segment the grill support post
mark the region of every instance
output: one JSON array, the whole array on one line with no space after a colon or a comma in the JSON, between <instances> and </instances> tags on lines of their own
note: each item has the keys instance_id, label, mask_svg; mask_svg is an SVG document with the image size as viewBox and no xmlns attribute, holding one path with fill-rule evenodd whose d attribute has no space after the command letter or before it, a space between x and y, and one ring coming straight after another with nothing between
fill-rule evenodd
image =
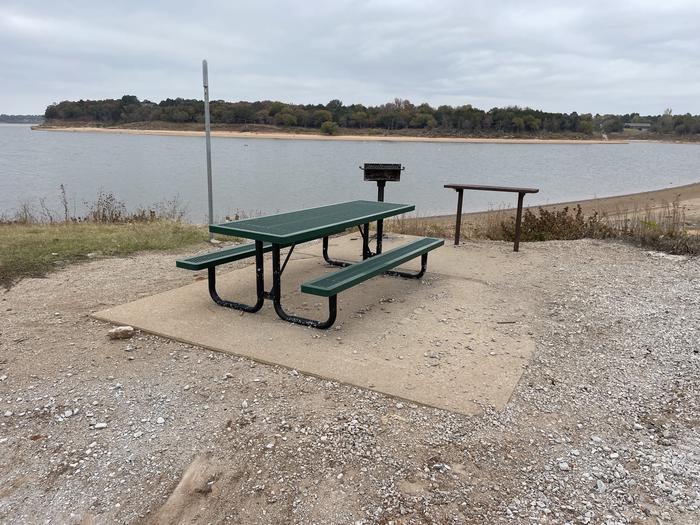
<instances>
[{"instance_id":1,"label":"grill support post","mask_svg":"<svg viewBox=\"0 0 700 525\"><path fill-rule=\"evenodd\" d=\"M383 229L383 220L381 219L377 221L376 253L377 254L382 254ZM386 181L377 181L378 191L378 196L377 198L379 202L384 202L384 192Z\"/></svg>"}]
</instances>

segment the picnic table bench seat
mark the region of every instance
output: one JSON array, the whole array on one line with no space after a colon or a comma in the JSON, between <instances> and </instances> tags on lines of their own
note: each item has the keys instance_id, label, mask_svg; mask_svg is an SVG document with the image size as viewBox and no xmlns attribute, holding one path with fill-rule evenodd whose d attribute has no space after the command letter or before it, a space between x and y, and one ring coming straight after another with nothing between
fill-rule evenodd
<instances>
[{"instance_id":1,"label":"picnic table bench seat","mask_svg":"<svg viewBox=\"0 0 700 525\"><path fill-rule=\"evenodd\" d=\"M176 266L179 268L196 271L205 269L255 256L256 251L254 242L249 244L239 245L213 252L182 259L176 261ZM263 245L263 252L269 252L272 250L272 243L265 242Z\"/></svg>"},{"instance_id":2,"label":"picnic table bench seat","mask_svg":"<svg viewBox=\"0 0 700 525\"><path fill-rule=\"evenodd\" d=\"M380 274L388 272L398 275L414 277L421 277L425 271L428 252L443 245L444 239L428 238L421 238L391 250L373 256L360 262L347 266L342 269L301 284L301 292L326 297L330 297ZM406 275L402 272L389 272L393 268L418 256L422 257L421 271L416 275Z\"/></svg>"}]
</instances>

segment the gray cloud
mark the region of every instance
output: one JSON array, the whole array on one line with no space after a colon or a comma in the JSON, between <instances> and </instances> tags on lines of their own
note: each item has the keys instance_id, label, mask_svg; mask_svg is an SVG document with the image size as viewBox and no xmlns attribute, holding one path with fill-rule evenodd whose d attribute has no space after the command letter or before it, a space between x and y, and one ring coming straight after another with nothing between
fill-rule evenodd
<instances>
[{"instance_id":1,"label":"gray cloud","mask_svg":"<svg viewBox=\"0 0 700 525\"><path fill-rule=\"evenodd\" d=\"M49 102L82 98L115 98L127 93L154 100L176 96L201 98L200 60L209 59L212 97L233 100L275 99L299 103L326 102L334 97L350 103L379 104L398 97L434 105L468 103L485 108L515 104L556 111L660 113L669 106L677 113L700 113L700 4L697 0L631 1L551 1L433 2L402 0L209 2L205 8L194 2L135 2L42 2L29 0L0 3L0 72L0 113L41 113Z\"/></svg>"}]
</instances>

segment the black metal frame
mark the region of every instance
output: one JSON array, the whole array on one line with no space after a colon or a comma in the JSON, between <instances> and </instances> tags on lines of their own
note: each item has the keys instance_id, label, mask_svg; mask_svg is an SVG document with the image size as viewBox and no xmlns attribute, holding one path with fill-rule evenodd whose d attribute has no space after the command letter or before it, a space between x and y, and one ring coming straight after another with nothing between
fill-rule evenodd
<instances>
[{"instance_id":1,"label":"black metal frame","mask_svg":"<svg viewBox=\"0 0 700 525\"><path fill-rule=\"evenodd\" d=\"M241 303L225 300L220 297L216 289L216 267L213 266L208 268L208 287L210 295L214 302L221 306L251 313L257 312L261 309L268 294L264 291L264 276L263 245L262 241L255 241L256 251L256 280L257 302L252 306Z\"/></svg>"},{"instance_id":2,"label":"black metal frame","mask_svg":"<svg viewBox=\"0 0 700 525\"><path fill-rule=\"evenodd\" d=\"M363 240L362 247L362 259L365 260L374 256L374 254L369 247L369 223L362 225L357 225ZM324 260L330 265L340 267L346 267L355 263L353 262L331 259L328 253L329 237L325 235L322 240L322 252Z\"/></svg>"},{"instance_id":3,"label":"black metal frame","mask_svg":"<svg viewBox=\"0 0 700 525\"><path fill-rule=\"evenodd\" d=\"M322 252L324 260L330 265L340 267L346 267L354 263L332 259L331 259L328 254L329 240L329 236L324 236L322 242Z\"/></svg>"},{"instance_id":4,"label":"black metal frame","mask_svg":"<svg viewBox=\"0 0 700 525\"><path fill-rule=\"evenodd\" d=\"M265 299L272 300L275 311L280 318L288 322L320 329L326 329L333 325L337 316L337 295L328 297L328 304L329 314L325 322L289 314L285 311L281 303L282 294L281 277L288 263L296 245L292 245L282 264L280 250L282 246L278 244L273 244L272 251L273 286L270 292L265 291L264 278L264 254L262 241L255 241L256 252L255 257L257 302L252 305L222 299L216 289L216 267L208 267L208 286L210 295L214 302L220 306L239 310L250 313L255 313L263 307ZM406 278L420 278L426 273L428 253L421 254L421 270L416 274L394 270L387 270L384 274ZM363 239L363 260L374 256L369 247L369 223L358 226ZM334 260L328 256L328 239L326 235L323 239L323 258L329 264L336 266L345 267L354 263Z\"/></svg>"},{"instance_id":5,"label":"black metal frame","mask_svg":"<svg viewBox=\"0 0 700 525\"><path fill-rule=\"evenodd\" d=\"M255 313L263 307L265 299L272 300L276 312L281 319L289 322L321 329L329 328L335 322L337 315L337 296L329 296L329 315L327 320L319 321L287 314L284 310L281 303L281 277L294 250L295 245L291 246L283 263L280 266L280 244L273 244L273 255L272 259L273 275L273 289L269 292L265 291L264 282L264 254L262 241L255 241L256 251L255 257L257 302L252 305L222 299L216 289L216 267L208 267L208 287L211 298L217 305L250 313Z\"/></svg>"},{"instance_id":6,"label":"black metal frame","mask_svg":"<svg viewBox=\"0 0 700 525\"><path fill-rule=\"evenodd\" d=\"M337 315L337 295L329 296L329 315L327 321L320 321L287 314L284 310L281 303L281 275L291 254L291 250L283 266L280 269L280 245L273 244L272 256L273 276L273 284L272 297L274 308L279 317L284 320L293 323L320 329L327 329L334 323Z\"/></svg>"},{"instance_id":7,"label":"black metal frame","mask_svg":"<svg viewBox=\"0 0 700 525\"><path fill-rule=\"evenodd\" d=\"M418 279L424 275L427 269L427 262L428 254L421 254L421 270L417 273L412 273L395 270L389 270L383 273L386 275L405 278ZM329 241L329 237L323 237L322 251L324 260L331 266L346 267L355 264L352 262L343 261L332 259L330 258L328 253ZM370 251L368 245L368 236L360 228L363 238L363 260L364 260L380 253L378 250L376 254L374 254ZM365 225L368 233L369 224ZM369 253L369 255L365 257L365 253ZM379 238L377 238L377 242L379 243Z\"/></svg>"},{"instance_id":8,"label":"black metal frame","mask_svg":"<svg viewBox=\"0 0 700 525\"><path fill-rule=\"evenodd\" d=\"M389 270L383 273L386 275L395 276L405 278L415 279L419 279L426 273L427 267L428 253L421 254L421 270L417 273L413 273L405 272L397 270Z\"/></svg>"}]
</instances>

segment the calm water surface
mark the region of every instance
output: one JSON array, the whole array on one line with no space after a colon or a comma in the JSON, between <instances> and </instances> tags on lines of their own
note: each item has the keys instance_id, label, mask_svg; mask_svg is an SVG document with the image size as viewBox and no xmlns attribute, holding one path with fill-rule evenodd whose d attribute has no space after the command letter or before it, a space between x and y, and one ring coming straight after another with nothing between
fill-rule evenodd
<instances>
[{"instance_id":1,"label":"calm water surface","mask_svg":"<svg viewBox=\"0 0 700 525\"><path fill-rule=\"evenodd\" d=\"M625 145L458 144L213 138L212 143L216 219L238 210L271 213L354 199L376 199L376 184L363 182L358 166L366 162L397 162L406 166L400 183L387 183L387 201L415 204L421 215L453 212L456 204L455 192L441 187L452 182L540 187L540 194L526 197L526 203L539 204L622 194L700 182L700 145L637 143ZM26 125L0 125L0 213L11 214L23 201L37 205L41 197L54 209L60 209L59 186L64 183L73 212L85 213L84 201L93 200L100 190L112 192L131 209L179 196L188 206L190 221L206 222L206 174L203 138L32 131ZM513 196L498 193L466 192L465 209L470 211L514 203Z\"/></svg>"}]
</instances>

